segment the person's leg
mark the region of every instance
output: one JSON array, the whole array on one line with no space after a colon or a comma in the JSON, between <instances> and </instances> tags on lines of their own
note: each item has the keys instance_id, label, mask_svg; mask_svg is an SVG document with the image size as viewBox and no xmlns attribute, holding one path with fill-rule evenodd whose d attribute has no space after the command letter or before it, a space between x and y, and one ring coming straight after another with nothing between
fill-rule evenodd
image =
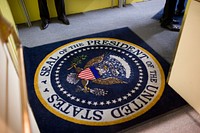
<instances>
[{"instance_id":1,"label":"person's leg","mask_svg":"<svg viewBox=\"0 0 200 133\"><path fill-rule=\"evenodd\" d=\"M49 13L46 0L38 0L38 3L40 14L41 19L50 19Z\"/></svg>"},{"instance_id":2,"label":"person's leg","mask_svg":"<svg viewBox=\"0 0 200 133\"><path fill-rule=\"evenodd\" d=\"M184 13L185 5L185 0L180 0L178 1L177 10L175 11L175 15L182 15Z\"/></svg>"},{"instance_id":3,"label":"person's leg","mask_svg":"<svg viewBox=\"0 0 200 133\"><path fill-rule=\"evenodd\" d=\"M183 11L185 8L185 0L179 0L177 7L178 10Z\"/></svg>"},{"instance_id":4,"label":"person's leg","mask_svg":"<svg viewBox=\"0 0 200 133\"><path fill-rule=\"evenodd\" d=\"M180 28L173 24L173 18L176 5L177 0L166 0L166 3L165 3L163 15L161 19L161 26L170 30L175 31L179 31L180 29Z\"/></svg>"},{"instance_id":5,"label":"person's leg","mask_svg":"<svg viewBox=\"0 0 200 133\"><path fill-rule=\"evenodd\" d=\"M69 22L66 15L65 9L65 5L64 0L55 0L55 4L58 17L58 19L62 21L63 23L68 25L69 23Z\"/></svg>"},{"instance_id":6,"label":"person's leg","mask_svg":"<svg viewBox=\"0 0 200 133\"><path fill-rule=\"evenodd\" d=\"M46 0L38 0L38 4L39 8L40 16L42 22L41 25L41 29L46 29L48 26L48 22L49 24L50 17L48 9Z\"/></svg>"},{"instance_id":7,"label":"person's leg","mask_svg":"<svg viewBox=\"0 0 200 133\"><path fill-rule=\"evenodd\" d=\"M165 7L164 5L164 10L162 18L163 19L163 23L171 23L173 19L175 9L176 5L176 0L166 0Z\"/></svg>"}]
</instances>

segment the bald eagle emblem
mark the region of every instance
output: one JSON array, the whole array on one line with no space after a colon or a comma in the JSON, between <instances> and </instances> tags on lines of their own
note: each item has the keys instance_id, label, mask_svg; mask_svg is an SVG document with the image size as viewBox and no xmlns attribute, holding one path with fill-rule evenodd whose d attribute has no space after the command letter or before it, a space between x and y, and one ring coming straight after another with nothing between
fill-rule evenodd
<instances>
[{"instance_id":1,"label":"bald eagle emblem","mask_svg":"<svg viewBox=\"0 0 200 133\"><path fill-rule=\"evenodd\" d=\"M80 80L82 86L77 86L78 90L87 93L89 92L94 94L103 96L107 94L109 90L105 90L101 88L93 88L93 89L89 87L90 82L93 83L101 85L105 85L122 84L127 84L127 82L131 74L131 70L129 65L125 60L120 57L116 55L108 54L102 54L102 55L95 57L91 59L85 64L83 68L80 67L79 64L82 64L82 61L87 59L87 55L82 55L77 57L73 59L71 63L71 67L66 70L70 71L71 69L75 69L75 73L72 72L68 74L66 79L68 83L76 85Z\"/></svg>"}]
</instances>

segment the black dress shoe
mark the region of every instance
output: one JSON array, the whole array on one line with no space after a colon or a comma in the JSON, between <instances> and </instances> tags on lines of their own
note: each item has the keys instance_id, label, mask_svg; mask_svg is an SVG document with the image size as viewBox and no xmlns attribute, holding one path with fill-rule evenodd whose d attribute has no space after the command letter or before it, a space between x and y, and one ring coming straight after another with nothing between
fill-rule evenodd
<instances>
[{"instance_id":1,"label":"black dress shoe","mask_svg":"<svg viewBox=\"0 0 200 133\"><path fill-rule=\"evenodd\" d=\"M41 30L43 30L47 28L49 24L49 20L42 20L41 25Z\"/></svg>"},{"instance_id":2,"label":"black dress shoe","mask_svg":"<svg viewBox=\"0 0 200 133\"><path fill-rule=\"evenodd\" d=\"M161 27L165 28L169 30L179 32L180 30L180 26L172 24L172 23L168 24L161 24Z\"/></svg>"},{"instance_id":3,"label":"black dress shoe","mask_svg":"<svg viewBox=\"0 0 200 133\"><path fill-rule=\"evenodd\" d=\"M179 21L175 19L173 19L172 22L174 24L179 24ZM165 22L164 21L161 17L160 22L161 23Z\"/></svg>"},{"instance_id":4,"label":"black dress shoe","mask_svg":"<svg viewBox=\"0 0 200 133\"><path fill-rule=\"evenodd\" d=\"M67 18L67 17L60 18L59 16L58 20L62 21L64 24L69 25L70 24L68 19Z\"/></svg>"}]
</instances>

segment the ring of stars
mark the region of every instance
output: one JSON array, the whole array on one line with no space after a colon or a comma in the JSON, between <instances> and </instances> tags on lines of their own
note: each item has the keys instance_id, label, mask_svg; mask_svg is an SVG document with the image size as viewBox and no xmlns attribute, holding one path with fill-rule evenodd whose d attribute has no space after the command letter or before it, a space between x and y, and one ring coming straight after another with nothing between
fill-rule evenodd
<instances>
[{"instance_id":1,"label":"ring of stars","mask_svg":"<svg viewBox=\"0 0 200 133\"><path fill-rule=\"evenodd\" d=\"M73 100L80 103L90 105L97 106L101 105L99 106L114 104L121 102L124 100L126 100L132 96L137 90L139 90L141 85L143 81L143 72L141 64L132 56L134 55L128 54L130 53L123 51L125 50L118 49L111 47L105 47L99 46L101 47L95 47L91 46L86 48L80 49L77 51L75 51L66 57L61 61L60 62L57 67L55 73L55 79L57 86L62 94L67 97L71 100ZM130 58L135 64L138 68L139 74L139 79L134 88L130 90L127 94L122 96L115 99L113 99L106 101L98 101L100 102L94 101L90 101L73 96L73 94L71 94L62 87L59 77L60 70L64 63L65 62L72 56L76 55L77 53L81 53L83 51L87 51L92 50L94 49L99 49L104 50L102 49L109 50L107 49L112 50L123 54Z\"/></svg>"}]
</instances>

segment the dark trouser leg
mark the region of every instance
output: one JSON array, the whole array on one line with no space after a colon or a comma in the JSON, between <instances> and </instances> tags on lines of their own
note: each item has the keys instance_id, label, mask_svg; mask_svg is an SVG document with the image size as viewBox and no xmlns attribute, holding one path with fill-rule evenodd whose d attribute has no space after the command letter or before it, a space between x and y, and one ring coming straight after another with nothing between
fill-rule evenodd
<instances>
[{"instance_id":1,"label":"dark trouser leg","mask_svg":"<svg viewBox=\"0 0 200 133\"><path fill-rule=\"evenodd\" d=\"M46 0L38 0L38 4L40 13L40 17L43 21L44 20L48 19L49 21L50 17L48 9Z\"/></svg>"},{"instance_id":2,"label":"dark trouser leg","mask_svg":"<svg viewBox=\"0 0 200 133\"><path fill-rule=\"evenodd\" d=\"M162 21L161 25L166 25L170 23L172 23L175 10L177 0L166 0L165 7L164 8L164 12L162 17Z\"/></svg>"},{"instance_id":3,"label":"dark trouser leg","mask_svg":"<svg viewBox=\"0 0 200 133\"><path fill-rule=\"evenodd\" d=\"M55 4L58 17L59 18L65 18L66 16L65 9L65 5L64 0L55 0Z\"/></svg>"},{"instance_id":4,"label":"dark trouser leg","mask_svg":"<svg viewBox=\"0 0 200 133\"><path fill-rule=\"evenodd\" d=\"M179 11L183 11L185 8L185 0L179 0L177 7L177 8Z\"/></svg>"},{"instance_id":5,"label":"dark trouser leg","mask_svg":"<svg viewBox=\"0 0 200 133\"><path fill-rule=\"evenodd\" d=\"M65 11L65 5L64 0L55 0L55 4L58 17L58 19L62 21L64 24L69 25L70 24L68 19L67 18Z\"/></svg>"}]
</instances>

